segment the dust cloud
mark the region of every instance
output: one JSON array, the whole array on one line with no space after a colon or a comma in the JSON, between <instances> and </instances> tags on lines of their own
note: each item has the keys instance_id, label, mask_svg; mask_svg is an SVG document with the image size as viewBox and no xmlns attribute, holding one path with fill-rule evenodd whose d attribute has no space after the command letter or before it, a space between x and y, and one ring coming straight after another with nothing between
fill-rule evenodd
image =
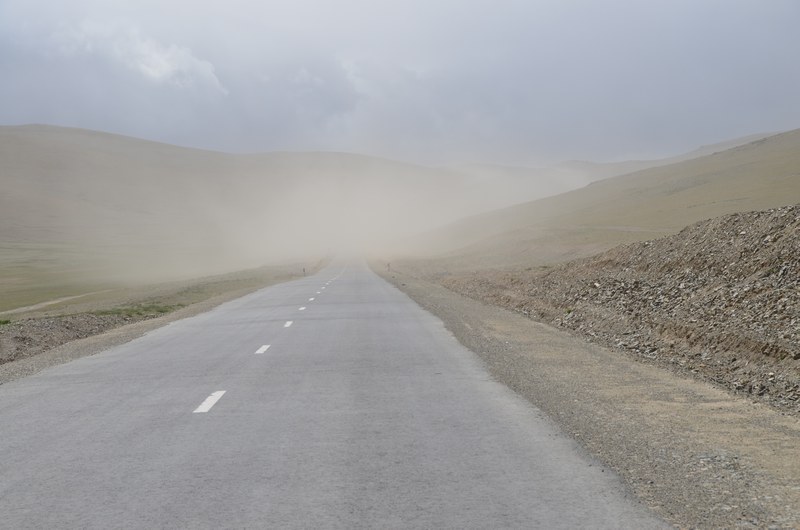
<instances>
[{"instance_id":1,"label":"dust cloud","mask_svg":"<svg viewBox=\"0 0 800 530\"><path fill-rule=\"evenodd\" d=\"M547 218L557 218L560 210L574 213L593 201L601 190L615 189L610 176L662 166L699 160L697 167L705 172L704 154L753 141L746 137L670 159L603 164L567 163L544 169L490 165L431 167L361 155L330 152L283 152L243 155L190 149L92 131L44 126L0 127L0 281L10 289L77 281L95 284L143 283L192 278L270 265L313 264L334 254L364 255L385 259L437 256L476 244L478 240L496 243L488 253L508 259L524 255L534 233L520 233ZM793 135L784 141L771 141L760 159L782 159L795 148ZM497 209L556 194L561 199L502 210ZM586 219L584 226L626 224L612 216L602 221ZM607 206L616 212L620 195L608 191ZM587 183L601 180L606 184L576 191ZM732 151L733 163L743 151ZM716 156L719 165L729 158ZM685 167L691 175L695 164Z\"/></svg>"},{"instance_id":2,"label":"dust cloud","mask_svg":"<svg viewBox=\"0 0 800 530\"><path fill-rule=\"evenodd\" d=\"M40 126L0 127L0 162L4 178L0 209L6 254L25 248L40 248L55 267L99 281L148 282L192 277L286 262L313 262L336 253L393 255L413 236L468 215L562 190L563 173L549 180L524 168L433 168L354 154L309 152L236 155L189 149L91 131Z\"/></svg>"}]
</instances>

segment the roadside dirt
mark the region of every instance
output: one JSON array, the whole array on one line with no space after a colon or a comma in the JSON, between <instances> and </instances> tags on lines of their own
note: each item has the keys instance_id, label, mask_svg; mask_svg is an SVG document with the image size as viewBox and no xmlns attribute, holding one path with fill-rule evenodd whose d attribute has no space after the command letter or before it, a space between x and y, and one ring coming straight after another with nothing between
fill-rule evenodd
<instances>
[{"instance_id":1,"label":"roadside dirt","mask_svg":"<svg viewBox=\"0 0 800 530\"><path fill-rule=\"evenodd\" d=\"M185 281L109 291L61 300L54 304L42 304L33 310L18 314L8 312L3 318L11 321L0 325L0 384L36 373L48 367L98 352L133 339L170 322L198 314L223 303L264 287L293 279L302 275L302 266L275 266ZM312 274L321 266L321 262L314 267L307 267Z\"/></svg>"},{"instance_id":2,"label":"roadside dirt","mask_svg":"<svg viewBox=\"0 0 800 530\"><path fill-rule=\"evenodd\" d=\"M375 270L441 319L460 342L480 356L494 378L516 391L555 420L567 434L582 442L586 449L619 474L633 493L667 521L681 528L800 528L800 419L691 378L682 377L654 365L640 362L624 353L590 343L515 312L480 303L395 265L391 274L376 266Z\"/></svg>"}]
</instances>

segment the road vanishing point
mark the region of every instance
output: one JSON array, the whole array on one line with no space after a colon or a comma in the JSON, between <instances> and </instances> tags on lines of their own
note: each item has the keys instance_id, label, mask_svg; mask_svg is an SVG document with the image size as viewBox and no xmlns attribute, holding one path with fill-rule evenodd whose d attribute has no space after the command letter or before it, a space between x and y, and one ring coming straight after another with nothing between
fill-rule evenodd
<instances>
[{"instance_id":1,"label":"road vanishing point","mask_svg":"<svg viewBox=\"0 0 800 530\"><path fill-rule=\"evenodd\" d=\"M131 342L0 386L0 527L9 528L663 528L667 527L627 493L617 476L589 456L533 406L491 378L476 356L458 343L441 322L359 262L341 262L311 276L263 289L197 316L174 322Z\"/></svg>"}]
</instances>

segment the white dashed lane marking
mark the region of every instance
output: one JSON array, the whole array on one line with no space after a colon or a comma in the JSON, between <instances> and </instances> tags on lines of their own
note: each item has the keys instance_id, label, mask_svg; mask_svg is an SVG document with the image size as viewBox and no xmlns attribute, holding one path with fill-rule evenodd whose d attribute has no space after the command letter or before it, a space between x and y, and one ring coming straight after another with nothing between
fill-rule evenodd
<instances>
[{"instance_id":1,"label":"white dashed lane marking","mask_svg":"<svg viewBox=\"0 0 800 530\"><path fill-rule=\"evenodd\" d=\"M227 391L221 390L213 393L203 401L199 407L192 412L194 413L204 413L208 412L225 393Z\"/></svg>"},{"instance_id":2,"label":"white dashed lane marking","mask_svg":"<svg viewBox=\"0 0 800 530\"><path fill-rule=\"evenodd\" d=\"M270 347L270 345L263 345L254 353L258 354L262 354L266 352Z\"/></svg>"},{"instance_id":3,"label":"white dashed lane marking","mask_svg":"<svg viewBox=\"0 0 800 530\"><path fill-rule=\"evenodd\" d=\"M304 306L303 306L299 308L299 311L303 311L307 308Z\"/></svg>"},{"instance_id":4,"label":"white dashed lane marking","mask_svg":"<svg viewBox=\"0 0 800 530\"><path fill-rule=\"evenodd\" d=\"M313 297L309 298L309 302L316 300L314 299L316 298Z\"/></svg>"},{"instance_id":5,"label":"white dashed lane marking","mask_svg":"<svg viewBox=\"0 0 800 530\"><path fill-rule=\"evenodd\" d=\"M293 323L293 321L288 321L284 324L284 328L286 328L290 327Z\"/></svg>"}]
</instances>

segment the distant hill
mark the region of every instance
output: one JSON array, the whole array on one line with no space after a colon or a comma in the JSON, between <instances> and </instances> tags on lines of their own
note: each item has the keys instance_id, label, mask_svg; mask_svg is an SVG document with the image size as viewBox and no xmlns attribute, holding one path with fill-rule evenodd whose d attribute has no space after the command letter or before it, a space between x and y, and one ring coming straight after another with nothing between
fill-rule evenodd
<instances>
[{"instance_id":1,"label":"distant hill","mask_svg":"<svg viewBox=\"0 0 800 530\"><path fill-rule=\"evenodd\" d=\"M719 143L701 147L690 152L662 159L642 160L631 160L601 163L585 161L566 161L550 167L537 168L491 164L474 164L451 167L450 169L465 176L468 187L478 191L488 201L484 204L486 210L500 208L504 206L556 195L580 188L597 181L650 168L668 165L701 157L742 145L770 136L770 134L756 134Z\"/></svg>"},{"instance_id":2,"label":"distant hill","mask_svg":"<svg viewBox=\"0 0 800 530\"><path fill-rule=\"evenodd\" d=\"M557 262L601 251L621 243L644 240L676 232L690 223L726 214L788 205L800 201L800 129L771 136L721 151L699 150L702 156L595 182L583 188L558 195L467 218L420 237L408 249L417 255L445 257L449 268L512 267Z\"/></svg>"}]
</instances>

